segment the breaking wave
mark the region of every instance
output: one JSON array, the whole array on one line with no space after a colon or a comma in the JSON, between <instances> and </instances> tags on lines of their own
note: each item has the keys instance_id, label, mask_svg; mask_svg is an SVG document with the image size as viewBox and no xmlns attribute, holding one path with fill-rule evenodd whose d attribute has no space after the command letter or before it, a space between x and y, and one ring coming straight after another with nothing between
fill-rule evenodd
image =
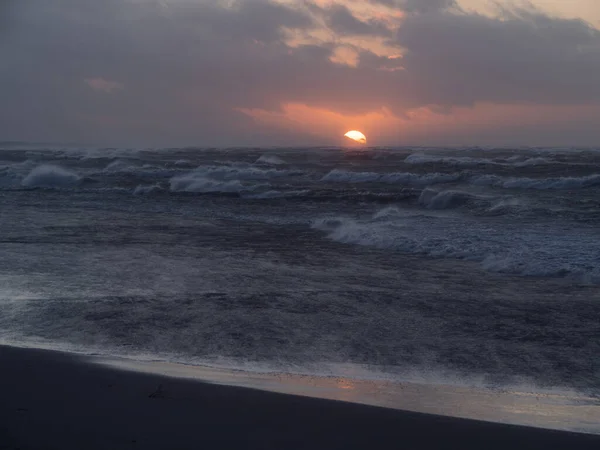
<instances>
[{"instance_id":1,"label":"breaking wave","mask_svg":"<svg viewBox=\"0 0 600 450\"><path fill-rule=\"evenodd\" d=\"M75 186L80 183L81 177L75 173L59 166L51 165L41 165L31 170L31 171L21 182L22 186L29 187L62 188Z\"/></svg>"},{"instance_id":2,"label":"breaking wave","mask_svg":"<svg viewBox=\"0 0 600 450\"><path fill-rule=\"evenodd\" d=\"M514 166L521 167L544 165L551 164L554 162L550 160L549 159L541 157L532 157L534 158L529 158L524 160L524 161L515 162Z\"/></svg>"},{"instance_id":3,"label":"breaking wave","mask_svg":"<svg viewBox=\"0 0 600 450\"><path fill-rule=\"evenodd\" d=\"M474 176L470 181L473 185L501 187L508 189L526 189L549 190L564 190L588 188L600 185L600 173L582 177L540 178L542 179L526 178L518 178L514 177L508 178L496 175L489 175Z\"/></svg>"},{"instance_id":4,"label":"breaking wave","mask_svg":"<svg viewBox=\"0 0 600 450\"><path fill-rule=\"evenodd\" d=\"M273 199L282 198L299 197L304 196L309 194L311 192L308 190L286 191L271 190L259 193L247 195L245 198L254 199Z\"/></svg>"},{"instance_id":5,"label":"breaking wave","mask_svg":"<svg viewBox=\"0 0 600 450\"><path fill-rule=\"evenodd\" d=\"M459 207L473 200L482 200L485 198L466 192L453 190L441 191L442 192L426 189L421 194L418 201L418 203L430 209L447 209Z\"/></svg>"},{"instance_id":6,"label":"breaking wave","mask_svg":"<svg viewBox=\"0 0 600 450\"><path fill-rule=\"evenodd\" d=\"M191 174L207 177L218 180L222 180L226 181L231 180L266 180L293 175L299 175L303 172L295 172L283 170L261 168L256 167L241 165L213 166L201 166L195 169Z\"/></svg>"},{"instance_id":7,"label":"breaking wave","mask_svg":"<svg viewBox=\"0 0 600 450\"><path fill-rule=\"evenodd\" d=\"M256 160L255 164L276 165L280 165L285 164L285 161L283 160L279 157L278 156L265 154L261 156Z\"/></svg>"},{"instance_id":8,"label":"breaking wave","mask_svg":"<svg viewBox=\"0 0 600 450\"><path fill-rule=\"evenodd\" d=\"M416 153L407 156L404 162L408 164L419 165L417 164L440 163L460 167L472 167L487 164L498 164L498 162L488 158L457 157L453 156L444 156L428 155L421 153Z\"/></svg>"},{"instance_id":9,"label":"breaking wave","mask_svg":"<svg viewBox=\"0 0 600 450\"><path fill-rule=\"evenodd\" d=\"M173 177L170 181L170 191L177 192L211 193L238 193L251 189L246 187L238 180L222 181L209 178L201 174L194 173Z\"/></svg>"},{"instance_id":10,"label":"breaking wave","mask_svg":"<svg viewBox=\"0 0 600 450\"><path fill-rule=\"evenodd\" d=\"M469 219L469 223L465 223L465 217L458 215L439 215L417 214L389 206L368 218L328 217L313 220L312 228L325 232L329 238L338 242L372 247L437 258L451 258L477 262L486 270L511 275L565 278L576 282L588 284L600 284L600 268L597 264L597 253L594 249L597 238L594 233L580 233L577 241L563 240L564 230L549 230L543 225L537 225L526 231L517 224L514 231L508 226L503 229L490 229L485 220L480 222L475 218Z\"/></svg>"},{"instance_id":11,"label":"breaking wave","mask_svg":"<svg viewBox=\"0 0 600 450\"><path fill-rule=\"evenodd\" d=\"M163 191L163 189L159 184L156 184L152 185L139 185L134 189L133 194L136 195L145 195L158 192Z\"/></svg>"},{"instance_id":12,"label":"breaking wave","mask_svg":"<svg viewBox=\"0 0 600 450\"><path fill-rule=\"evenodd\" d=\"M201 166L191 172L175 176L170 179L170 183L171 191L179 191L205 193L240 193L246 191L250 191L263 186L269 186L265 183L257 184L256 182L269 180L274 178L283 177L291 174L302 173L281 170L260 168L243 165L235 166L227 165L229 166Z\"/></svg>"},{"instance_id":13,"label":"breaking wave","mask_svg":"<svg viewBox=\"0 0 600 450\"><path fill-rule=\"evenodd\" d=\"M448 174L434 173L421 175L413 173L387 173L365 172L356 172L334 169L324 176L320 181L327 182L358 183L377 183L394 184L417 187L423 187L436 184L440 184L454 182L460 180L462 176L461 174Z\"/></svg>"}]
</instances>

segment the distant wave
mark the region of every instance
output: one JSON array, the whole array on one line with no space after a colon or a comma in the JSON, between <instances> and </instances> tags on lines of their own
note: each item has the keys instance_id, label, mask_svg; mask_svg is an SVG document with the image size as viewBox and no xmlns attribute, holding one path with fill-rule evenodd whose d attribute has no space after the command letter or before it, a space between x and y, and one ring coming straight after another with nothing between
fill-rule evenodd
<instances>
[{"instance_id":1,"label":"distant wave","mask_svg":"<svg viewBox=\"0 0 600 450\"><path fill-rule=\"evenodd\" d=\"M300 174L303 172L263 168L243 165L212 166L201 166L196 168L192 173L198 175L208 177L219 180L269 180L275 178L283 177L293 175Z\"/></svg>"},{"instance_id":2,"label":"distant wave","mask_svg":"<svg viewBox=\"0 0 600 450\"><path fill-rule=\"evenodd\" d=\"M45 188L61 187L61 188L74 186L80 183L81 177L75 173L59 166L51 165L42 165L33 169L21 182L22 186L29 187L47 187Z\"/></svg>"},{"instance_id":3,"label":"distant wave","mask_svg":"<svg viewBox=\"0 0 600 450\"><path fill-rule=\"evenodd\" d=\"M444 209L455 208L463 205L470 201L477 200L482 200L485 198L466 192L454 190L448 190L440 192L428 189L425 189L421 194L418 201L420 204L430 209Z\"/></svg>"},{"instance_id":4,"label":"distant wave","mask_svg":"<svg viewBox=\"0 0 600 450\"><path fill-rule=\"evenodd\" d=\"M470 181L472 184L482 186L491 186L500 187L508 189L530 189L545 190L578 189L596 186L600 185L600 174L588 175L590 176L578 177L544 178L537 179L531 178L502 177L497 175L482 175L473 177Z\"/></svg>"},{"instance_id":5,"label":"distant wave","mask_svg":"<svg viewBox=\"0 0 600 450\"><path fill-rule=\"evenodd\" d=\"M274 178L282 177L297 173L283 170L267 169L257 167L242 165L236 166L229 165L225 166L201 166L190 172L172 177L170 181L171 191L180 191L206 193L240 193L246 191L250 191L262 186L268 185L264 182ZM264 183L256 183L260 181Z\"/></svg>"},{"instance_id":6,"label":"distant wave","mask_svg":"<svg viewBox=\"0 0 600 450\"><path fill-rule=\"evenodd\" d=\"M162 187L158 184L153 184L155 185L139 185L134 189L133 194L136 195L145 195L162 191Z\"/></svg>"},{"instance_id":7,"label":"distant wave","mask_svg":"<svg viewBox=\"0 0 600 450\"><path fill-rule=\"evenodd\" d=\"M444 164L450 166L466 168L473 168L482 165L511 166L518 167L524 167L555 164L568 164L550 159L547 157L553 154L548 154L543 157L540 156L530 157L520 154L507 157L499 157L494 159L486 158L478 158L463 156L449 156L435 155L420 153L415 153L406 157L404 161L407 164L419 165L420 164Z\"/></svg>"},{"instance_id":8,"label":"distant wave","mask_svg":"<svg viewBox=\"0 0 600 450\"><path fill-rule=\"evenodd\" d=\"M170 180L170 191L177 192L213 193L239 193L251 189L244 186L239 180L221 181L213 179L197 173L188 174L174 177Z\"/></svg>"},{"instance_id":9,"label":"distant wave","mask_svg":"<svg viewBox=\"0 0 600 450\"><path fill-rule=\"evenodd\" d=\"M96 172L95 175L107 175L111 176L118 175L129 176L147 179L150 178L168 178L182 172L182 168L167 168L149 164L137 165L128 160L116 159L110 163L100 172Z\"/></svg>"},{"instance_id":10,"label":"distant wave","mask_svg":"<svg viewBox=\"0 0 600 450\"><path fill-rule=\"evenodd\" d=\"M417 164L439 163L461 167L472 167L485 164L499 164L492 159L486 158L459 157L455 156L445 156L429 155L421 153L416 153L407 156L404 162L408 164L418 165Z\"/></svg>"},{"instance_id":11,"label":"distant wave","mask_svg":"<svg viewBox=\"0 0 600 450\"><path fill-rule=\"evenodd\" d=\"M540 165L544 165L556 163L557 162L555 162L543 157L533 157L535 158L530 158L526 159L523 161L518 161L514 163L515 166L520 167L535 166Z\"/></svg>"},{"instance_id":12,"label":"distant wave","mask_svg":"<svg viewBox=\"0 0 600 450\"><path fill-rule=\"evenodd\" d=\"M256 160L255 164L276 165L280 165L285 164L285 161L279 157L278 156L265 154L261 156Z\"/></svg>"},{"instance_id":13,"label":"distant wave","mask_svg":"<svg viewBox=\"0 0 600 450\"><path fill-rule=\"evenodd\" d=\"M417 187L423 187L436 184L454 182L460 180L462 176L461 174L448 174L434 173L422 175L408 172L400 173L353 172L338 169L334 169L324 176L320 181L329 182L358 183L379 183L394 184Z\"/></svg>"},{"instance_id":14,"label":"distant wave","mask_svg":"<svg viewBox=\"0 0 600 450\"><path fill-rule=\"evenodd\" d=\"M250 194L245 196L245 198L254 199L275 199L279 198L300 197L310 194L310 190L283 191L272 190L267 191L255 194Z\"/></svg>"}]
</instances>

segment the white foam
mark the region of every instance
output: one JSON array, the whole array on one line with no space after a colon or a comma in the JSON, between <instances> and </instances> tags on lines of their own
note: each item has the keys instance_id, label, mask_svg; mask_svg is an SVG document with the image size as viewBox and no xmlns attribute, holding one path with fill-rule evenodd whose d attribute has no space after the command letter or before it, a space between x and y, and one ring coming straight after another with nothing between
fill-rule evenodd
<instances>
[{"instance_id":1,"label":"white foam","mask_svg":"<svg viewBox=\"0 0 600 450\"><path fill-rule=\"evenodd\" d=\"M269 180L269 179L282 177L293 174L288 171L273 169L268 169L243 165L229 165L225 166L200 166L190 173L200 176L208 177L212 179L228 181L231 180Z\"/></svg>"},{"instance_id":2,"label":"white foam","mask_svg":"<svg viewBox=\"0 0 600 450\"><path fill-rule=\"evenodd\" d=\"M329 238L338 242L368 246L434 257L455 258L480 262L485 270L527 276L544 276L565 278L582 283L600 284L600 270L597 266L596 229L577 229L578 240L563 239L564 233L573 233L572 229L549 228L542 223L523 228L521 224L508 224L501 228L489 228L489 222L476 217L469 218L457 213L445 212L441 215L407 214L392 208L386 208L369 218L333 217L320 218L312 222L312 227L326 232Z\"/></svg>"},{"instance_id":3,"label":"white foam","mask_svg":"<svg viewBox=\"0 0 600 450\"><path fill-rule=\"evenodd\" d=\"M527 261L527 264L523 260L523 255L518 254L493 254L486 256L482 262L482 267L487 270L500 273L515 274L538 277L564 277L571 280L585 284L600 284L600 271L596 269L594 270L584 270L567 262L560 266L547 265L544 260Z\"/></svg>"},{"instance_id":4,"label":"white foam","mask_svg":"<svg viewBox=\"0 0 600 450\"><path fill-rule=\"evenodd\" d=\"M488 212L492 213L499 214L515 211L519 211L529 206L526 200L522 198L511 197L509 198L504 198L499 200L494 203L489 207Z\"/></svg>"},{"instance_id":5,"label":"white foam","mask_svg":"<svg viewBox=\"0 0 600 450\"><path fill-rule=\"evenodd\" d=\"M364 172L354 172L337 169L334 169L323 177L320 181L329 182L356 183L377 183L396 184L408 186L421 187L437 184L448 183L457 181L461 178L461 174L448 174L434 173L421 175L413 173L386 173Z\"/></svg>"},{"instance_id":6,"label":"white foam","mask_svg":"<svg viewBox=\"0 0 600 450\"><path fill-rule=\"evenodd\" d=\"M136 195L144 195L162 191L162 187L158 184L153 184L155 185L139 185L134 189L133 194Z\"/></svg>"},{"instance_id":7,"label":"white foam","mask_svg":"<svg viewBox=\"0 0 600 450\"><path fill-rule=\"evenodd\" d=\"M134 171L137 168L129 162L120 159L116 159L108 164L103 170L103 172L111 173L128 172Z\"/></svg>"},{"instance_id":8,"label":"white foam","mask_svg":"<svg viewBox=\"0 0 600 450\"><path fill-rule=\"evenodd\" d=\"M73 172L59 166L51 165L40 165L32 170L21 182L22 185L28 187L71 187L77 185L81 180L80 176Z\"/></svg>"},{"instance_id":9,"label":"white foam","mask_svg":"<svg viewBox=\"0 0 600 450\"><path fill-rule=\"evenodd\" d=\"M466 192L454 190L448 190L439 192L429 189L425 189L421 194L418 201L418 203L430 209L447 209L461 206L472 200L480 200L484 198Z\"/></svg>"},{"instance_id":10,"label":"white foam","mask_svg":"<svg viewBox=\"0 0 600 450\"><path fill-rule=\"evenodd\" d=\"M122 157L126 157L130 159L134 158L138 158L139 149L113 148L85 148L79 149L76 148L72 149L64 149L62 150L65 155L71 157L76 157L82 160L107 159L114 159Z\"/></svg>"},{"instance_id":11,"label":"white foam","mask_svg":"<svg viewBox=\"0 0 600 450\"><path fill-rule=\"evenodd\" d=\"M380 210L373 215L373 219L377 220L401 217L407 214L395 206L389 206L391 207L386 207Z\"/></svg>"},{"instance_id":12,"label":"white foam","mask_svg":"<svg viewBox=\"0 0 600 450\"><path fill-rule=\"evenodd\" d=\"M244 165L229 165L225 166L200 166L193 171L182 175L174 176L170 181L171 190L176 191L199 192L234 192L238 193L253 190L266 184L253 184L250 182L265 181L274 178L286 176L290 172L273 169L266 169Z\"/></svg>"},{"instance_id":13,"label":"white foam","mask_svg":"<svg viewBox=\"0 0 600 450\"><path fill-rule=\"evenodd\" d=\"M256 160L255 164L276 165L280 165L285 164L285 161L279 157L278 156L265 154L261 156Z\"/></svg>"},{"instance_id":14,"label":"white foam","mask_svg":"<svg viewBox=\"0 0 600 450\"><path fill-rule=\"evenodd\" d=\"M529 158L523 161L517 162L514 165L518 167L524 167L542 165L552 164L553 162L550 160L546 158L540 157L532 157L534 158Z\"/></svg>"},{"instance_id":15,"label":"white foam","mask_svg":"<svg viewBox=\"0 0 600 450\"><path fill-rule=\"evenodd\" d=\"M170 183L170 191L179 192L213 193L239 193L248 189L239 180L221 181L209 178L200 174L193 173L171 178Z\"/></svg>"},{"instance_id":16,"label":"white foam","mask_svg":"<svg viewBox=\"0 0 600 450\"><path fill-rule=\"evenodd\" d=\"M126 160L118 159L108 164L100 173L96 173L95 175L113 174L129 175L147 178L150 177L169 177L181 172L181 169L169 169L149 164L145 164L140 166Z\"/></svg>"},{"instance_id":17,"label":"white foam","mask_svg":"<svg viewBox=\"0 0 600 450\"><path fill-rule=\"evenodd\" d=\"M561 190L578 189L596 186L600 185L600 174L594 174L589 176L581 177L542 178L538 179L530 178L520 178L514 177L508 178L495 175L482 175L471 178L470 183L475 185L500 187L508 189L525 189L548 190Z\"/></svg>"},{"instance_id":18,"label":"white foam","mask_svg":"<svg viewBox=\"0 0 600 450\"><path fill-rule=\"evenodd\" d=\"M553 164L562 164L547 158L553 154L543 153L545 156L528 157L526 154L519 154L504 158L498 158L494 159L486 158L476 158L464 156L453 156L431 155L423 153L415 153L408 156L403 162L414 165L425 164L434 164L436 163L465 168L474 167L481 165L490 165L505 166L524 167Z\"/></svg>"},{"instance_id":19,"label":"white foam","mask_svg":"<svg viewBox=\"0 0 600 450\"><path fill-rule=\"evenodd\" d=\"M461 167L472 167L485 164L497 164L497 162L491 159L487 158L458 157L454 156L445 156L429 155L422 153L417 153L409 155L405 158L404 162L408 164L415 164L413 165L432 163L439 163Z\"/></svg>"},{"instance_id":20,"label":"white foam","mask_svg":"<svg viewBox=\"0 0 600 450\"><path fill-rule=\"evenodd\" d=\"M261 193L255 194L246 195L245 198L256 199L271 199L282 198L297 197L305 195L309 193L309 190L285 191L270 190Z\"/></svg>"}]
</instances>

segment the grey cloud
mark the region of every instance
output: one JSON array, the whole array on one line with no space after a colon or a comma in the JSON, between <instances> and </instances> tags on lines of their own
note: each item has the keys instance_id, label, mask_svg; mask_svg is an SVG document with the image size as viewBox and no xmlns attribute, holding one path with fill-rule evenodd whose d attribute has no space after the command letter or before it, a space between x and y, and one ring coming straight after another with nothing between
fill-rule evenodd
<instances>
[{"instance_id":1,"label":"grey cloud","mask_svg":"<svg viewBox=\"0 0 600 450\"><path fill-rule=\"evenodd\" d=\"M600 71L600 32L581 21L552 18L535 11L514 10L502 20L474 14L442 12L408 16L397 32L396 41L406 49L403 65L407 71L403 74L405 84L412 86L411 95L415 103L447 105L467 105L477 102L531 102L543 104L579 104L600 101L600 85L597 81Z\"/></svg>"}]
</instances>

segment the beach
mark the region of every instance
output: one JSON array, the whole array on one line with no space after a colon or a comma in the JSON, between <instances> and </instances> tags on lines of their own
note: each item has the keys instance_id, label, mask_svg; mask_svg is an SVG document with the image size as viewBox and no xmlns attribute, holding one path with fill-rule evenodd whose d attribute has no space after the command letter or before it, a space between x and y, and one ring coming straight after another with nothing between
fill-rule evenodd
<instances>
[{"instance_id":1,"label":"beach","mask_svg":"<svg viewBox=\"0 0 600 450\"><path fill-rule=\"evenodd\" d=\"M444 448L479 449L545 449L550 448L595 449L600 447L600 436L490 423L394 410L351 403L266 392L261 390L204 383L198 381L124 370L92 363L82 357L53 351L0 346L0 381L3 391L0 406L0 449L182 449L215 448L222 449L381 448L431 449Z\"/></svg>"}]
</instances>

